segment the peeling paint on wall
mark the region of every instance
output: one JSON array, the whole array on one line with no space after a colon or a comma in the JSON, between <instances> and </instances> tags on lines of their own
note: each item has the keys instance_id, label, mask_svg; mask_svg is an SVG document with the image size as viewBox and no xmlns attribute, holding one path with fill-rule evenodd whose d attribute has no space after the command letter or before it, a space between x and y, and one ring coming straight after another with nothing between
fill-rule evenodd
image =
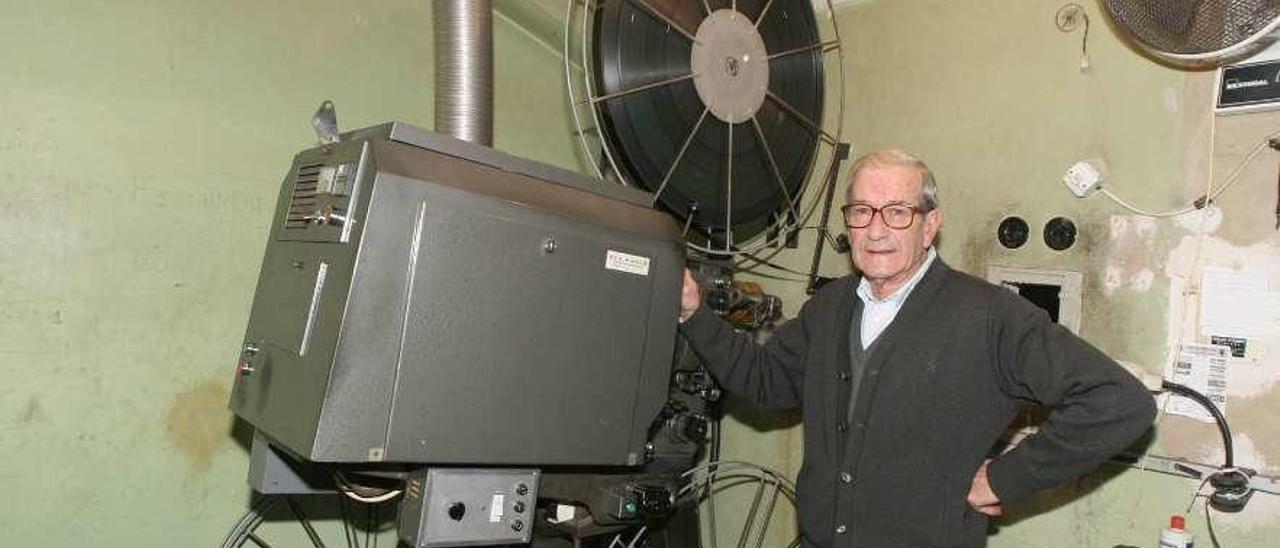
<instances>
[{"instance_id":1,"label":"peeling paint on wall","mask_svg":"<svg viewBox=\"0 0 1280 548\"><path fill-rule=\"evenodd\" d=\"M1273 419L1280 401L1280 331L1265 335L1248 339L1248 351L1245 358L1229 358L1227 376L1227 417L1235 436L1248 438L1248 449L1238 447L1236 461L1241 465L1254 467L1266 475L1280 475L1280 465L1268 464L1266 459L1280 460L1280 425ZM1280 237L1241 246L1213 235L1184 235L1169 254L1164 270L1171 280L1170 302L1177 307L1171 307L1170 328L1170 346L1180 340L1191 342L1209 342L1209 337L1219 333L1204 333L1199 329L1200 299L1202 292L1199 274L1207 267L1273 272L1271 286L1273 290L1280 288L1275 278L1280 277ZM1191 426L1188 421L1179 420L1161 429L1162 453L1212 464L1221 461L1221 449L1215 429L1211 425Z\"/></svg>"},{"instance_id":2,"label":"peeling paint on wall","mask_svg":"<svg viewBox=\"0 0 1280 548\"><path fill-rule=\"evenodd\" d=\"M1155 219L1136 215L1111 215L1108 225L1111 243L1106 261L1104 280L1102 287L1104 294L1109 296L1119 288L1124 287L1142 293L1150 291L1155 278L1154 268L1158 263L1158 227Z\"/></svg>"}]
</instances>

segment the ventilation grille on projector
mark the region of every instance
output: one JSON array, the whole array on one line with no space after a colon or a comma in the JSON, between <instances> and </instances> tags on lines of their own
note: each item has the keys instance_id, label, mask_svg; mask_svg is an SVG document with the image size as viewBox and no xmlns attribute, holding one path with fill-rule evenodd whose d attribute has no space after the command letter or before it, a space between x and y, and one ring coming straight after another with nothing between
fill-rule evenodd
<instances>
[{"instance_id":1,"label":"ventilation grille on projector","mask_svg":"<svg viewBox=\"0 0 1280 548\"><path fill-rule=\"evenodd\" d=\"M319 177L322 164L313 164L299 167L293 186L291 200L285 225L285 229L305 229L309 221L309 216L316 212Z\"/></svg>"},{"instance_id":2,"label":"ventilation grille on projector","mask_svg":"<svg viewBox=\"0 0 1280 548\"><path fill-rule=\"evenodd\" d=\"M1104 6L1117 26L1125 33L1156 54L1165 57L1209 60L1222 55L1228 55L1274 29L1280 12L1280 0L1105 0Z\"/></svg>"}]
</instances>

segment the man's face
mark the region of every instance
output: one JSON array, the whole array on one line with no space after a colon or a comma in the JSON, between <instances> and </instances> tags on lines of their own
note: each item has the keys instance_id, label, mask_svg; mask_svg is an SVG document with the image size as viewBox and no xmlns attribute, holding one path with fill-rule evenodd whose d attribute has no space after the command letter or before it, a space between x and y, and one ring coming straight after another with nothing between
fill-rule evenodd
<instances>
[{"instance_id":1,"label":"man's face","mask_svg":"<svg viewBox=\"0 0 1280 548\"><path fill-rule=\"evenodd\" d=\"M926 213L914 213L909 227L900 229L891 228L886 225L882 213L875 213L869 225L863 228L847 228L854 251L855 264L876 291L878 297L883 297L900 287L910 278L925 259L928 249L933 243L942 219L941 210L935 209ZM911 167L886 166L863 169L853 181L848 194L849 204L864 204L878 209L893 204L921 207L919 201L923 183L919 172Z\"/></svg>"}]
</instances>

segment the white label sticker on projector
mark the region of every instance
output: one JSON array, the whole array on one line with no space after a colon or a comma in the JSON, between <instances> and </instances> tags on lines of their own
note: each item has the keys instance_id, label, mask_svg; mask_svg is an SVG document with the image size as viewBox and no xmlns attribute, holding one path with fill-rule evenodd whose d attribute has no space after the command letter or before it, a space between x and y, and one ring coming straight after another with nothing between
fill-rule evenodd
<instances>
[{"instance_id":1,"label":"white label sticker on projector","mask_svg":"<svg viewBox=\"0 0 1280 548\"><path fill-rule=\"evenodd\" d=\"M504 508L503 506L505 498L503 494L494 494L491 501L489 521L491 523L496 523L501 521L504 512Z\"/></svg>"},{"instance_id":2,"label":"white label sticker on projector","mask_svg":"<svg viewBox=\"0 0 1280 548\"><path fill-rule=\"evenodd\" d=\"M647 276L649 272L650 259L646 257L618 252L613 250L608 250L606 258L606 269L615 270L643 276Z\"/></svg>"}]
</instances>

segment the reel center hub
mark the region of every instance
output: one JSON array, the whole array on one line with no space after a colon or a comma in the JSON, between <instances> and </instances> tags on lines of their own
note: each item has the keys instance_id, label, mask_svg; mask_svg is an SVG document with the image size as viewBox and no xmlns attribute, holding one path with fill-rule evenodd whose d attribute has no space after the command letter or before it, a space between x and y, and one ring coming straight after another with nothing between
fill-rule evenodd
<instances>
[{"instance_id":1,"label":"reel center hub","mask_svg":"<svg viewBox=\"0 0 1280 548\"><path fill-rule=\"evenodd\" d=\"M730 9L720 9L708 15L697 28L696 41L691 47L690 64L695 77L694 83L699 97L713 115L725 122L734 124L748 121L759 109L765 100L769 79L768 58L763 39L751 19L743 13Z\"/></svg>"}]
</instances>

